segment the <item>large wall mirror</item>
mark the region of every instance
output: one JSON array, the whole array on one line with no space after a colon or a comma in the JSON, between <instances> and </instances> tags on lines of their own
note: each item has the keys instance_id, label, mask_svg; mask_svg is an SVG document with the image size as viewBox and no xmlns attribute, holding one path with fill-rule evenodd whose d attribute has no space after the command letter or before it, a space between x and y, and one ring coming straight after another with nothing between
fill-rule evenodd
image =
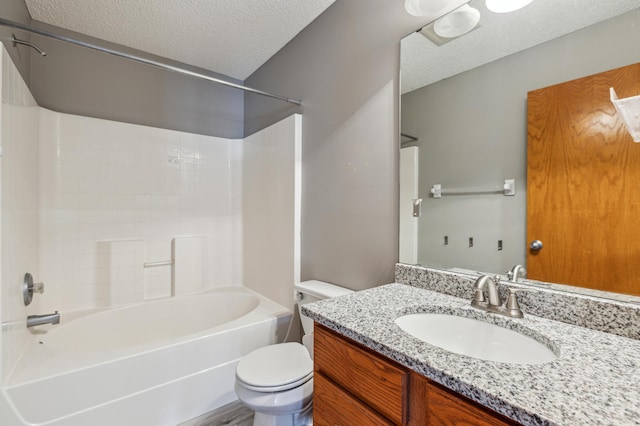
<instances>
[{"instance_id":1,"label":"large wall mirror","mask_svg":"<svg viewBox=\"0 0 640 426\"><path fill-rule=\"evenodd\" d=\"M469 6L479 11L480 21L474 29L460 37L449 39L440 37L432 24L402 40L401 82L401 139L400 262L446 268L454 268L491 273L504 273L516 264L526 264L532 242L527 234L527 104L529 92L640 62L640 0L599 1L595 0L535 0L523 9L505 14L493 13L486 9L485 0L470 0ZM601 284L607 279L598 278L576 282L569 276L558 283L617 292ZM640 264L640 239L634 243L635 256L620 260ZM589 191L597 199L597 188L575 186L574 190ZM563 233L557 230L552 244L563 244ZM626 135L630 146L640 153L640 144L636 144ZM639 185L625 187L624 191L640 191ZM602 276L616 277L609 269ZM581 244L601 244L601 241L588 241ZM622 96L640 95L627 91ZM581 267L578 263L570 265L574 270ZM622 289L621 293L640 294Z\"/></svg>"}]
</instances>

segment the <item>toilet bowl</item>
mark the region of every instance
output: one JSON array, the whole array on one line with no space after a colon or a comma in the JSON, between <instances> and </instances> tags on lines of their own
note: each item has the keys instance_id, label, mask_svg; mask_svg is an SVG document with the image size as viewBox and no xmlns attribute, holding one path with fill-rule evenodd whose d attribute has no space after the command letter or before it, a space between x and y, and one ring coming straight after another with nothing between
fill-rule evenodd
<instances>
[{"instance_id":1,"label":"toilet bowl","mask_svg":"<svg viewBox=\"0 0 640 426\"><path fill-rule=\"evenodd\" d=\"M255 350L244 357L237 365L235 389L237 396L244 405L255 412L253 426L303 426L312 425L313 372L312 345L290 342L267 346ZM308 281L295 285L298 307L306 303L351 293L353 291L319 281ZM313 321L301 315L306 344L312 342Z\"/></svg>"},{"instance_id":2,"label":"toilet bowl","mask_svg":"<svg viewBox=\"0 0 640 426\"><path fill-rule=\"evenodd\" d=\"M244 357L239 363L236 369L235 392L244 405L256 412L254 419L254 426L286 426L311 424L311 406L313 391L313 363L308 352L304 346L298 343L292 342L268 346L255 350Z\"/></svg>"}]
</instances>

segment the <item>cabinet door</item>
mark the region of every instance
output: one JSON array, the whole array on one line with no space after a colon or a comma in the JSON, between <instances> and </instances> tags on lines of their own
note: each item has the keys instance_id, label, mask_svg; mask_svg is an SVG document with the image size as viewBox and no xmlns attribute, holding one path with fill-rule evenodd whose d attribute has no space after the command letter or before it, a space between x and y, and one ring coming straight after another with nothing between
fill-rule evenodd
<instances>
[{"instance_id":1,"label":"cabinet door","mask_svg":"<svg viewBox=\"0 0 640 426\"><path fill-rule=\"evenodd\" d=\"M514 426L519 424L495 412L479 405L451 391L444 389L418 374L411 374L412 417L410 425L447 426Z\"/></svg>"},{"instance_id":2,"label":"cabinet door","mask_svg":"<svg viewBox=\"0 0 640 426\"><path fill-rule=\"evenodd\" d=\"M314 369L316 373L321 373L374 410L398 425L406 425L408 416L408 371L390 360L369 351L354 342L348 340L320 326L316 326L314 337Z\"/></svg>"},{"instance_id":3,"label":"cabinet door","mask_svg":"<svg viewBox=\"0 0 640 426\"><path fill-rule=\"evenodd\" d=\"M320 373L315 373L314 378L314 393L313 422L314 426L391 426L392 424L338 386L337 386Z\"/></svg>"}]
</instances>

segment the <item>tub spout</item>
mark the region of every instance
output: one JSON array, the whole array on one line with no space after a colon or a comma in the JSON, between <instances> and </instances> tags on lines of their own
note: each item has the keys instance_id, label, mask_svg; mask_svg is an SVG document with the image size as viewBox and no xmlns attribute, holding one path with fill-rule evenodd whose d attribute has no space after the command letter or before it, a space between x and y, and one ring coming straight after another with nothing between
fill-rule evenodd
<instances>
[{"instance_id":1,"label":"tub spout","mask_svg":"<svg viewBox=\"0 0 640 426\"><path fill-rule=\"evenodd\" d=\"M59 324L60 320L60 315L57 310L53 314L37 315L31 315L27 317L27 327L31 327L46 324Z\"/></svg>"}]
</instances>

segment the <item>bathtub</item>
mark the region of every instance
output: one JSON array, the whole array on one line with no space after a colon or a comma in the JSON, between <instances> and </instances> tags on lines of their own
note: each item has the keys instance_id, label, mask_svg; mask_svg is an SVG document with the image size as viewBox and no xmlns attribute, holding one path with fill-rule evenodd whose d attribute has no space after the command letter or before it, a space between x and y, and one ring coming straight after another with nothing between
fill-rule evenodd
<instances>
[{"instance_id":1,"label":"bathtub","mask_svg":"<svg viewBox=\"0 0 640 426\"><path fill-rule=\"evenodd\" d=\"M65 322L65 316L62 312L62 323L41 334L35 334L4 389L9 402L25 424L65 426L108 425L176 425L238 399L233 390L236 363L247 353L259 347L275 343L277 334L291 318L291 311L244 288L230 287L193 295L176 297L106 310Z\"/></svg>"}]
</instances>

